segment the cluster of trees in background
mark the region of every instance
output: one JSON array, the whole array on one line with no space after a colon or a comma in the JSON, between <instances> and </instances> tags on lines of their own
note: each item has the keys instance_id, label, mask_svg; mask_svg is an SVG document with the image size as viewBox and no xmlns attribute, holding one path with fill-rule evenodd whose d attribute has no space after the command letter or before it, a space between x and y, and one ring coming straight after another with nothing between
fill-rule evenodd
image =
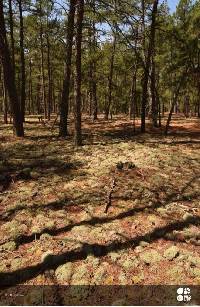
<instances>
[{"instance_id":1,"label":"cluster of trees in background","mask_svg":"<svg viewBox=\"0 0 200 307\"><path fill-rule=\"evenodd\" d=\"M145 126L147 117L151 120L153 127L161 126L163 115L168 112L167 131L173 112L184 112L186 116L192 115L200 117L200 1L180 0L176 12L172 15L169 10L167 1L157 0L44 0L0 0L0 59L1 63L0 72L0 110L4 115L4 122L8 123L8 114L12 115L14 131L17 136L24 136L23 124L27 114L43 114L45 119L50 120L53 113L57 114L59 122L59 135L65 137L68 133L68 118L70 113L74 114L75 132L75 144L80 146L82 142L81 131L81 117L83 113L88 113L94 121L98 119L98 115L103 113L106 119L115 114L123 113L129 115L134 122L136 117L141 117L141 131L145 133Z\"/></svg>"}]
</instances>

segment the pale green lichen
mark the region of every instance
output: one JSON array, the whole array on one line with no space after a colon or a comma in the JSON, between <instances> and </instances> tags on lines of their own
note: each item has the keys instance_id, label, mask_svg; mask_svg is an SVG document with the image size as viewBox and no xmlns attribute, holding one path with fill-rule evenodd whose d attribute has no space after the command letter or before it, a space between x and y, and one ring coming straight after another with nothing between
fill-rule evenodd
<instances>
[{"instance_id":1,"label":"pale green lichen","mask_svg":"<svg viewBox=\"0 0 200 307\"><path fill-rule=\"evenodd\" d=\"M119 275L118 280L119 278L120 285L127 285L129 281L125 273L123 272L122 271Z\"/></svg>"},{"instance_id":2,"label":"pale green lichen","mask_svg":"<svg viewBox=\"0 0 200 307\"><path fill-rule=\"evenodd\" d=\"M100 259L96 257L92 256L94 255L89 255L86 260L88 263L89 264L95 269L100 265Z\"/></svg>"},{"instance_id":3,"label":"pale green lichen","mask_svg":"<svg viewBox=\"0 0 200 307\"><path fill-rule=\"evenodd\" d=\"M6 232L10 238L14 239L27 232L28 228L25 224L21 224L17 221L10 221L12 222L8 222L2 226L2 230Z\"/></svg>"},{"instance_id":4,"label":"pale green lichen","mask_svg":"<svg viewBox=\"0 0 200 307\"><path fill-rule=\"evenodd\" d=\"M8 242L0 246L0 252L3 251L14 251L17 247L15 242L13 241L9 241L11 242Z\"/></svg>"},{"instance_id":5,"label":"pale green lichen","mask_svg":"<svg viewBox=\"0 0 200 307\"><path fill-rule=\"evenodd\" d=\"M22 266L23 262L23 260L18 258L14 259L13 259L11 263L11 266L12 270L16 270L20 268Z\"/></svg>"},{"instance_id":6,"label":"pale green lichen","mask_svg":"<svg viewBox=\"0 0 200 307\"><path fill-rule=\"evenodd\" d=\"M121 257L120 256L119 254L115 252L112 252L107 255L111 258L111 260L114 262Z\"/></svg>"},{"instance_id":7,"label":"pale green lichen","mask_svg":"<svg viewBox=\"0 0 200 307\"><path fill-rule=\"evenodd\" d=\"M70 262L69 262L65 264L61 266L60 266L56 269L55 274L56 277L59 282L68 282L68 284L70 280L72 275L73 269L73 264Z\"/></svg>"},{"instance_id":8,"label":"pale green lichen","mask_svg":"<svg viewBox=\"0 0 200 307\"><path fill-rule=\"evenodd\" d=\"M125 260L123 259L122 258L119 262L124 269L126 270L130 270L130 269L138 267L140 263L137 258L138 257L132 257L130 258Z\"/></svg>"},{"instance_id":9,"label":"pale green lichen","mask_svg":"<svg viewBox=\"0 0 200 307\"><path fill-rule=\"evenodd\" d=\"M200 269L198 268L191 268L190 267L189 272L193 277L200 277Z\"/></svg>"},{"instance_id":10,"label":"pale green lichen","mask_svg":"<svg viewBox=\"0 0 200 307\"><path fill-rule=\"evenodd\" d=\"M190 264L196 266L196 267L200 267L200 257L190 256L189 255L188 259L187 259Z\"/></svg>"},{"instance_id":11,"label":"pale green lichen","mask_svg":"<svg viewBox=\"0 0 200 307\"><path fill-rule=\"evenodd\" d=\"M86 265L84 264L80 266L79 266L73 275L71 281L71 285L86 285L90 284L90 277L88 269Z\"/></svg>"},{"instance_id":12,"label":"pale green lichen","mask_svg":"<svg viewBox=\"0 0 200 307\"><path fill-rule=\"evenodd\" d=\"M175 246L171 246L171 247L167 249L164 253L164 257L168 260L170 260L170 261L177 257L179 254L179 249Z\"/></svg>"},{"instance_id":13,"label":"pale green lichen","mask_svg":"<svg viewBox=\"0 0 200 307\"><path fill-rule=\"evenodd\" d=\"M92 281L92 284L99 285L103 285L104 279L105 279L107 275L107 271L105 267L103 266L102 266L98 268L94 273Z\"/></svg>"},{"instance_id":14,"label":"pale green lichen","mask_svg":"<svg viewBox=\"0 0 200 307\"><path fill-rule=\"evenodd\" d=\"M139 256L142 261L147 264L153 264L157 262L159 262L163 260L162 256L155 250L152 249L152 250L147 251L140 254L140 256Z\"/></svg>"}]
</instances>

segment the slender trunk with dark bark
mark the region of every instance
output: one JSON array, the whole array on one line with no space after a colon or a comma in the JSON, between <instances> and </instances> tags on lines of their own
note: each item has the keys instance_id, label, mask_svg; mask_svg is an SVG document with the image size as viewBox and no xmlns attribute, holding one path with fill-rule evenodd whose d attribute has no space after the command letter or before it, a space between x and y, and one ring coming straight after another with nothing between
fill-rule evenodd
<instances>
[{"instance_id":1,"label":"slender trunk with dark bark","mask_svg":"<svg viewBox=\"0 0 200 307\"><path fill-rule=\"evenodd\" d=\"M60 104L60 118L59 131L59 135L62 137L66 137L68 133L67 125L69 106L69 94L70 92L71 74L72 50L73 45L74 27L75 9L77 0L70 0L70 5L68 18L67 29L67 45L66 52L65 67L65 71L62 89L62 92Z\"/></svg>"},{"instance_id":2,"label":"slender trunk with dark bark","mask_svg":"<svg viewBox=\"0 0 200 307\"><path fill-rule=\"evenodd\" d=\"M6 89L8 93L10 101L11 112L13 116L13 130L15 135L19 137L23 137L24 135L23 122L21 116L19 99L17 93L15 81L15 76L14 72L8 44L6 31L4 15L3 8L3 1L0 1L0 58L2 63L4 75L4 80Z\"/></svg>"},{"instance_id":3,"label":"slender trunk with dark bark","mask_svg":"<svg viewBox=\"0 0 200 307\"><path fill-rule=\"evenodd\" d=\"M96 36L96 27L94 19L92 22L92 50L93 54L92 69L92 82L91 86L92 92L92 111L93 121L97 120L98 118L98 108L97 93L97 89L96 70L97 63L96 59L94 57L96 50L97 45ZM95 0L93 0L92 3L93 12L95 15L96 11Z\"/></svg>"},{"instance_id":4,"label":"slender trunk with dark bark","mask_svg":"<svg viewBox=\"0 0 200 307\"><path fill-rule=\"evenodd\" d=\"M7 94L4 81L3 82L3 106L4 120L4 124L8 124L8 105L7 98Z\"/></svg>"},{"instance_id":5,"label":"slender trunk with dark bark","mask_svg":"<svg viewBox=\"0 0 200 307\"><path fill-rule=\"evenodd\" d=\"M47 65L48 81L48 88L47 105L47 118L50 122L51 115L52 101L52 93L51 76L51 68L50 51L50 47L49 36L47 32L46 36L47 46Z\"/></svg>"},{"instance_id":6,"label":"slender trunk with dark bark","mask_svg":"<svg viewBox=\"0 0 200 307\"><path fill-rule=\"evenodd\" d=\"M131 93L130 101L129 114L130 119L134 119L133 118L135 114L135 107L136 93L136 89L137 73L137 67L138 66L134 65L132 74L132 78Z\"/></svg>"},{"instance_id":7,"label":"slender trunk with dark bark","mask_svg":"<svg viewBox=\"0 0 200 307\"><path fill-rule=\"evenodd\" d=\"M81 146L82 144L81 120L81 99L82 101L81 93L82 73L81 65L82 63L82 59L81 61L82 55L82 34L83 26L84 6L84 0L77 0L77 22L76 27L77 31L76 36L76 54L75 75L75 103L74 107L75 127L75 146Z\"/></svg>"},{"instance_id":8,"label":"slender trunk with dark bark","mask_svg":"<svg viewBox=\"0 0 200 307\"><path fill-rule=\"evenodd\" d=\"M23 16L22 1L20 0L18 0L20 17L20 53L21 71L21 89L20 93L21 103L21 114L23 122L25 121L25 111L26 93L26 77L25 66L25 62L24 43L24 25Z\"/></svg>"},{"instance_id":9,"label":"slender trunk with dark bark","mask_svg":"<svg viewBox=\"0 0 200 307\"><path fill-rule=\"evenodd\" d=\"M9 19L10 35L11 49L11 53L13 69L15 72L15 49L14 34L14 30L13 17L12 0L9 0Z\"/></svg>"},{"instance_id":10,"label":"slender trunk with dark bark","mask_svg":"<svg viewBox=\"0 0 200 307\"><path fill-rule=\"evenodd\" d=\"M151 113L152 123L153 127L158 127L158 107L157 103L158 101L156 97L156 81L155 68L154 53L152 56L152 63L151 80L151 97L152 101L151 108Z\"/></svg>"},{"instance_id":11,"label":"slender trunk with dark bark","mask_svg":"<svg viewBox=\"0 0 200 307\"><path fill-rule=\"evenodd\" d=\"M42 102L44 114L45 120L47 117L47 113L46 96L45 79L44 62L44 48L43 33L44 35L42 20L42 11L41 2L40 5L40 43L41 61L41 72L42 86L41 91L42 89Z\"/></svg>"},{"instance_id":12,"label":"slender trunk with dark bark","mask_svg":"<svg viewBox=\"0 0 200 307\"><path fill-rule=\"evenodd\" d=\"M105 112L105 120L108 120L111 106L112 104L113 84L114 65L115 56L116 46L116 34L114 34L114 38L113 42L112 51L110 62L110 70L108 80L108 101L106 105Z\"/></svg>"},{"instance_id":13,"label":"slender trunk with dark bark","mask_svg":"<svg viewBox=\"0 0 200 307\"><path fill-rule=\"evenodd\" d=\"M149 40L149 44L148 49L147 56L144 69L144 73L142 83L142 98L141 117L141 132L144 133L145 133L146 129L146 111L148 96L148 85L150 69L152 53L153 53L155 41L156 22L156 18L158 5L159 0L154 0L153 7L152 16L151 31Z\"/></svg>"},{"instance_id":14,"label":"slender trunk with dark bark","mask_svg":"<svg viewBox=\"0 0 200 307\"><path fill-rule=\"evenodd\" d=\"M174 110L175 105L177 104L177 100L179 96L180 91L182 84L183 81L185 77L184 73L180 80L178 86L178 88L177 88L172 101L171 108L169 113L168 118L166 125L165 131L165 135L167 135L170 127L170 122L171 124L172 117Z\"/></svg>"},{"instance_id":15,"label":"slender trunk with dark bark","mask_svg":"<svg viewBox=\"0 0 200 307\"><path fill-rule=\"evenodd\" d=\"M33 114L33 96L32 81L32 61L30 58L29 65L29 87L28 96L29 106L28 105L29 116L32 112Z\"/></svg>"},{"instance_id":16,"label":"slender trunk with dark bark","mask_svg":"<svg viewBox=\"0 0 200 307\"><path fill-rule=\"evenodd\" d=\"M1 92L0 96L1 94L3 104L2 107L4 118L4 124L7 124L8 122L8 117L7 102L7 94L6 92L4 79L3 72L1 69L1 65L0 67L0 72L1 88Z\"/></svg>"}]
</instances>

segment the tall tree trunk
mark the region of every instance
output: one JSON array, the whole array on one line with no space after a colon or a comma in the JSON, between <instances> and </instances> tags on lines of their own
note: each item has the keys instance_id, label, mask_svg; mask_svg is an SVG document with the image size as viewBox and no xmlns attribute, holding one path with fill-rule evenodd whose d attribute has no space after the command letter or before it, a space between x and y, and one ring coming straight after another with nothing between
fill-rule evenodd
<instances>
[{"instance_id":1,"label":"tall tree trunk","mask_svg":"<svg viewBox=\"0 0 200 307\"><path fill-rule=\"evenodd\" d=\"M70 5L68 18L67 27L67 45L66 52L65 67L65 71L63 83L61 99L60 104L60 118L59 131L59 135L62 137L66 137L68 133L67 125L69 106L69 94L70 92L71 74L72 50L73 45L74 27L75 9L77 0L70 0Z\"/></svg>"},{"instance_id":2,"label":"tall tree trunk","mask_svg":"<svg viewBox=\"0 0 200 307\"><path fill-rule=\"evenodd\" d=\"M145 62L146 58L146 30L145 19L145 15L146 7L145 0L141 0L141 15L142 13L141 20L142 18L141 22L141 26L142 38L142 43L143 47L142 54L143 61Z\"/></svg>"},{"instance_id":3,"label":"tall tree trunk","mask_svg":"<svg viewBox=\"0 0 200 307\"><path fill-rule=\"evenodd\" d=\"M141 117L141 132L144 133L145 133L146 129L146 111L148 96L148 86L149 76L151 61L152 54L154 49L155 41L156 19L158 4L159 0L154 0L153 7L152 15L151 30L149 41L147 56L144 69L144 73L142 83L142 98Z\"/></svg>"},{"instance_id":4,"label":"tall tree trunk","mask_svg":"<svg viewBox=\"0 0 200 307\"><path fill-rule=\"evenodd\" d=\"M108 120L111 106L112 104L113 84L114 65L115 56L116 46L116 35L114 32L114 38L113 42L112 51L110 62L110 70L108 80L108 101L105 110L105 120Z\"/></svg>"},{"instance_id":5,"label":"tall tree trunk","mask_svg":"<svg viewBox=\"0 0 200 307\"><path fill-rule=\"evenodd\" d=\"M136 94L136 90L137 74L137 65L134 65L133 68L132 77L131 94L130 100L129 115L130 119L134 119L133 118L135 115L135 108L136 110L135 106Z\"/></svg>"},{"instance_id":6,"label":"tall tree trunk","mask_svg":"<svg viewBox=\"0 0 200 307\"><path fill-rule=\"evenodd\" d=\"M172 118L173 113L175 105L177 104L177 100L179 96L180 91L182 84L182 83L185 78L185 76L187 73L188 72L184 73L180 80L177 88L174 94L173 100L172 101L171 108L169 113L168 118L166 125L165 131L165 135L167 135L170 127L170 125Z\"/></svg>"},{"instance_id":7,"label":"tall tree trunk","mask_svg":"<svg viewBox=\"0 0 200 307\"><path fill-rule=\"evenodd\" d=\"M23 122L25 121L25 111L26 93L26 77L25 66L25 62L24 43L24 25L23 16L22 1L20 0L18 0L20 17L20 53L21 71L21 89L20 93L21 103L21 114Z\"/></svg>"},{"instance_id":8,"label":"tall tree trunk","mask_svg":"<svg viewBox=\"0 0 200 307\"><path fill-rule=\"evenodd\" d=\"M98 119L98 108L97 93L97 89L96 70L96 65L97 65L95 57L94 59L95 54L97 45L96 36L96 27L94 19L92 22L92 51L93 55L92 68L92 85L91 83L92 89L92 111L93 119L94 121ZM92 7L94 15L96 12L95 0L92 1Z\"/></svg>"},{"instance_id":9,"label":"tall tree trunk","mask_svg":"<svg viewBox=\"0 0 200 307\"><path fill-rule=\"evenodd\" d=\"M11 52L12 62L14 73L15 71L15 50L14 33L13 17L12 0L9 0L9 20L10 34L11 48Z\"/></svg>"},{"instance_id":10,"label":"tall tree trunk","mask_svg":"<svg viewBox=\"0 0 200 307\"><path fill-rule=\"evenodd\" d=\"M56 113L56 99L55 90L55 86L54 75L52 71L51 77L52 79L51 78L52 88L52 105L53 103L52 109L53 113Z\"/></svg>"},{"instance_id":11,"label":"tall tree trunk","mask_svg":"<svg viewBox=\"0 0 200 307\"><path fill-rule=\"evenodd\" d=\"M37 92L36 96L37 112L39 114L41 114L41 72L37 79Z\"/></svg>"},{"instance_id":12,"label":"tall tree trunk","mask_svg":"<svg viewBox=\"0 0 200 307\"><path fill-rule=\"evenodd\" d=\"M48 89L47 106L47 117L50 122L51 115L52 101L52 92L51 75L51 69L50 52L50 48L49 37L48 33L46 33L47 49L47 63L48 79Z\"/></svg>"},{"instance_id":13,"label":"tall tree trunk","mask_svg":"<svg viewBox=\"0 0 200 307\"><path fill-rule=\"evenodd\" d=\"M76 40L76 63L75 68L76 66L75 73L75 103L74 107L75 127L75 146L81 146L82 144L81 120L81 99L82 101L81 93L82 73L82 67L81 69L82 59L82 32L83 26L84 6L84 0L77 0L77 22L76 29L77 27Z\"/></svg>"},{"instance_id":14,"label":"tall tree trunk","mask_svg":"<svg viewBox=\"0 0 200 307\"><path fill-rule=\"evenodd\" d=\"M3 80L3 106L4 120L4 124L8 124L8 105L7 98L7 94L5 86L5 82Z\"/></svg>"},{"instance_id":15,"label":"tall tree trunk","mask_svg":"<svg viewBox=\"0 0 200 307\"><path fill-rule=\"evenodd\" d=\"M198 100L197 111L197 115L200 119L200 82L199 84L198 95Z\"/></svg>"},{"instance_id":16,"label":"tall tree trunk","mask_svg":"<svg viewBox=\"0 0 200 307\"><path fill-rule=\"evenodd\" d=\"M94 67L94 76L93 74L94 79L92 84L93 98L93 109L92 107L93 119L94 121L98 119L98 108L97 93L97 85L95 76L96 74L96 70Z\"/></svg>"},{"instance_id":17,"label":"tall tree trunk","mask_svg":"<svg viewBox=\"0 0 200 307\"><path fill-rule=\"evenodd\" d=\"M42 9L41 0L40 2L40 43L41 61L41 69L42 87L42 102L44 110L44 117L47 118L47 113L46 96L45 80L44 63L44 50L43 33L42 15Z\"/></svg>"},{"instance_id":18,"label":"tall tree trunk","mask_svg":"<svg viewBox=\"0 0 200 307\"><path fill-rule=\"evenodd\" d=\"M157 102L158 102L156 95L156 79L154 55L154 51L152 57L152 62L151 79L151 97L152 101L151 108L151 115L153 127L158 127L158 106Z\"/></svg>"},{"instance_id":19,"label":"tall tree trunk","mask_svg":"<svg viewBox=\"0 0 200 307\"><path fill-rule=\"evenodd\" d=\"M29 107L28 106L29 110L29 116L32 112L33 114L33 99L32 84L32 61L30 58L29 65L29 91L28 95Z\"/></svg>"},{"instance_id":20,"label":"tall tree trunk","mask_svg":"<svg viewBox=\"0 0 200 307\"><path fill-rule=\"evenodd\" d=\"M7 103L7 95L5 85L3 73L2 69L1 71L1 66L0 68L0 72L1 88L1 95L3 104L2 107L4 118L4 124L7 124L8 122L8 118L7 114L8 116Z\"/></svg>"},{"instance_id":21,"label":"tall tree trunk","mask_svg":"<svg viewBox=\"0 0 200 307\"><path fill-rule=\"evenodd\" d=\"M15 135L19 137L23 137L24 135L23 123L22 121L20 109L20 105L17 93L15 82L15 76L14 72L8 44L6 32L6 31L3 8L3 1L0 1L0 58L2 63L4 74L5 86L8 92L10 103L11 110L13 117L13 130Z\"/></svg>"},{"instance_id":22,"label":"tall tree trunk","mask_svg":"<svg viewBox=\"0 0 200 307\"><path fill-rule=\"evenodd\" d=\"M162 127L162 114L161 105L159 93L157 88L155 86L156 101L156 102L158 109L158 127Z\"/></svg>"}]
</instances>

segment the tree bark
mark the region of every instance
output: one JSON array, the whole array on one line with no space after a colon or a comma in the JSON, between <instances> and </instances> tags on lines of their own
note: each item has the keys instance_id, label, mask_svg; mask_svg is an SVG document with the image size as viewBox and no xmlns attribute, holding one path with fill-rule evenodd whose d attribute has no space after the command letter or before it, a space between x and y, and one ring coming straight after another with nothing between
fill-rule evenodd
<instances>
[{"instance_id":1,"label":"tree bark","mask_svg":"<svg viewBox=\"0 0 200 307\"><path fill-rule=\"evenodd\" d=\"M33 103L33 91L32 86L33 88L32 83L32 61L30 58L29 65L29 87L28 98L29 104L28 108L29 112L29 116L32 113L34 113L33 106L34 108Z\"/></svg>"},{"instance_id":2,"label":"tree bark","mask_svg":"<svg viewBox=\"0 0 200 307\"><path fill-rule=\"evenodd\" d=\"M153 51L152 59L152 63L151 80L151 97L152 101L151 108L151 113L152 123L153 127L158 127L158 106L157 102L158 102L156 95L156 79L155 64L154 57L154 53Z\"/></svg>"},{"instance_id":3,"label":"tree bark","mask_svg":"<svg viewBox=\"0 0 200 307\"><path fill-rule=\"evenodd\" d=\"M11 112L13 116L13 131L15 135L19 137L23 137L24 133L23 124L21 116L19 99L17 93L15 81L15 74L14 72L9 48L7 38L5 23L3 8L3 1L0 1L0 56L3 68L4 74L4 78L5 86L7 90L9 96L10 102Z\"/></svg>"},{"instance_id":4,"label":"tree bark","mask_svg":"<svg viewBox=\"0 0 200 307\"><path fill-rule=\"evenodd\" d=\"M41 61L41 69L42 87L42 100L44 115L45 118L47 118L47 114L46 97L45 78L44 65L44 50L43 33L42 16L42 6L40 1L40 43Z\"/></svg>"},{"instance_id":5,"label":"tree bark","mask_svg":"<svg viewBox=\"0 0 200 307\"><path fill-rule=\"evenodd\" d=\"M67 124L69 107L69 95L70 91L71 73L72 51L73 42L74 30L74 24L75 12L76 4L77 0L70 0L70 4L68 21L67 26L67 45L66 52L65 69L65 73L63 82L62 93L60 104L60 118L59 131L59 135L62 137L66 137L68 134Z\"/></svg>"},{"instance_id":6,"label":"tree bark","mask_svg":"<svg viewBox=\"0 0 200 307\"><path fill-rule=\"evenodd\" d=\"M130 101L129 114L130 119L134 119L133 118L135 115L135 108L136 110L135 106L136 94L136 90L137 74L137 65L134 65L132 74L132 78L131 93Z\"/></svg>"},{"instance_id":7,"label":"tree bark","mask_svg":"<svg viewBox=\"0 0 200 307\"><path fill-rule=\"evenodd\" d=\"M4 120L4 124L8 124L8 105L7 98L7 94L4 81L3 82L3 106Z\"/></svg>"},{"instance_id":8,"label":"tree bark","mask_svg":"<svg viewBox=\"0 0 200 307\"><path fill-rule=\"evenodd\" d=\"M0 72L1 88L1 92L2 100L3 104L2 107L4 118L4 124L8 124L8 118L7 114L8 116L7 103L7 94L6 92L4 79L3 72L1 69L1 66L0 68Z\"/></svg>"},{"instance_id":9,"label":"tree bark","mask_svg":"<svg viewBox=\"0 0 200 307\"><path fill-rule=\"evenodd\" d=\"M21 89L20 93L21 103L21 114L23 122L25 121L25 111L26 93L26 77L25 66L25 62L24 43L24 25L23 16L22 1L20 0L18 0L20 17L20 53L21 71Z\"/></svg>"},{"instance_id":10,"label":"tree bark","mask_svg":"<svg viewBox=\"0 0 200 307\"><path fill-rule=\"evenodd\" d=\"M50 53L50 49L49 36L47 32L46 34L47 50L47 64L48 80L48 88L47 105L47 118L50 122L51 117L52 101L52 92L51 75L51 68Z\"/></svg>"},{"instance_id":11,"label":"tree bark","mask_svg":"<svg viewBox=\"0 0 200 307\"><path fill-rule=\"evenodd\" d=\"M81 120L81 99L82 101L81 93L82 73L82 67L81 69L82 59L82 32L83 26L84 6L84 0L77 0L77 22L76 29L77 27L76 40L76 50L75 81L75 103L74 107L75 127L75 146L81 146L82 144Z\"/></svg>"},{"instance_id":12,"label":"tree bark","mask_svg":"<svg viewBox=\"0 0 200 307\"><path fill-rule=\"evenodd\" d=\"M177 88L174 96L173 99L171 107L168 118L166 125L165 132L166 137L168 134L168 130L169 132L170 125L172 118L173 113L175 105L176 105L177 101L180 91L180 89L182 85L183 79L184 81L185 76L186 72L181 78Z\"/></svg>"},{"instance_id":13,"label":"tree bark","mask_svg":"<svg viewBox=\"0 0 200 307\"><path fill-rule=\"evenodd\" d=\"M113 83L114 65L115 56L116 46L116 35L114 32L114 38L113 42L112 51L110 62L110 71L108 79L108 102L105 109L105 120L108 120L111 106L112 104L112 99L113 87Z\"/></svg>"},{"instance_id":14,"label":"tree bark","mask_svg":"<svg viewBox=\"0 0 200 307\"><path fill-rule=\"evenodd\" d=\"M9 0L9 21L10 33L11 49L11 53L13 69L15 72L15 50L14 33L13 16L12 4L12 0Z\"/></svg>"},{"instance_id":15,"label":"tree bark","mask_svg":"<svg viewBox=\"0 0 200 307\"><path fill-rule=\"evenodd\" d=\"M147 56L144 69L144 73L142 83L142 98L141 117L141 132L144 133L145 133L146 129L146 109L148 97L148 86L150 67L151 63L151 59L154 47L155 41L156 19L158 4L159 0L154 0L153 7L152 15L151 30L148 49Z\"/></svg>"},{"instance_id":16,"label":"tree bark","mask_svg":"<svg viewBox=\"0 0 200 307\"><path fill-rule=\"evenodd\" d=\"M96 40L96 27L94 19L92 22L92 51L93 55L92 66L92 85L91 83L92 89L92 111L93 121L97 120L98 118L98 108L97 93L97 89L96 70L96 64L97 66L96 60L94 57L95 55L97 43ZM93 12L95 15L96 9L95 4L95 0L93 0L92 3Z\"/></svg>"}]
</instances>

